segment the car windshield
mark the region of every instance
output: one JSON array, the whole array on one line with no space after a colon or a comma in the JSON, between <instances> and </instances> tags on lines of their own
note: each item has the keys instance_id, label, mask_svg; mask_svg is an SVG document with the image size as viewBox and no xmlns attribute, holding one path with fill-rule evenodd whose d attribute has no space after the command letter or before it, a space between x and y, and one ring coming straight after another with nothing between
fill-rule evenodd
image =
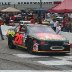
<instances>
[{"instance_id":1,"label":"car windshield","mask_svg":"<svg viewBox=\"0 0 72 72\"><path fill-rule=\"evenodd\" d=\"M29 28L28 28L30 33L51 33L56 34L52 28L44 25L35 26L37 25L33 26L29 26Z\"/></svg>"}]
</instances>

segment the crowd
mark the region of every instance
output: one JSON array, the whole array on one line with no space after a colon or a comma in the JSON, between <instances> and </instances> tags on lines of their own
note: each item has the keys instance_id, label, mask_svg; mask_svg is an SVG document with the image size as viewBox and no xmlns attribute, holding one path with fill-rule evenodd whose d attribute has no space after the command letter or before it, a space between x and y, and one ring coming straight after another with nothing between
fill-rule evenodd
<instances>
[{"instance_id":1,"label":"crowd","mask_svg":"<svg viewBox=\"0 0 72 72\"><path fill-rule=\"evenodd\" d=\"M29 20L32 22L30 23L36 24L34 23L42 24L43 21L48 21L45 19L48 19L49 25L53 28L54 32L55 30L58 35L59 33L60 35L61 31L68 32L72 32L72 20L71 15L67 14L68 13L64 14L52 13L47 13L43 16L44 15L38 16L37 14L29 13L27 14L23 13L20 13L16 14L12 15L14 14L0 14L0 16L4 19L4 23L7 25L9 25L10 21L14 22L12 23L16 22L16 20L19 22L19 20ZM57 17L62 17L62 19L61 20L57 20ZM17 17L18 15L18 19L16 19L16 15Z\"/></svg>"},{"instance_id":2,"label":"crowd","mask_svg":"<svg viewBox=\"0 0 72 72\"><path fill-rule=\"evenodd\" d=\"M62 21L63 27L63 31L68 32L72 32L72 18L68 17L68 15L67 15L63 17L63 23Z\"/></svg>"},{"instance_id":3,"label":"crowd","mask_svg":"<svg viewBox=\"0 0 72 72\"><path fill-rule=\"evenodd\" d=\"M55 30L58 35L61 31L68 32L72 32L72 19L67 13L62 15L62 20L57 20L57 16L55 14L53 17L49 16L51 20L50 19L50 24L51 26L54 30L54 32Z\"/></svg>"}]
</instances>

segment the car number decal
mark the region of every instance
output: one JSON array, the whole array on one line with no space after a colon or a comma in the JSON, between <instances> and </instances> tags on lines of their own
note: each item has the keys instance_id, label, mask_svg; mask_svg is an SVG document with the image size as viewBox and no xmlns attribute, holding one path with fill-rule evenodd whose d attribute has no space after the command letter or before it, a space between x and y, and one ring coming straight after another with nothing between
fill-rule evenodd
<instances>
[{"instance_id":1,"label":"car number decal","mask_svg":"<svg viewBox=\"0 0 72 72\"><path fill-rule=\"evenodd\" d=\"M20 44L21 46L23 43L23 35L18 33L15 35L15 39L14 40L16 44Z\"/></svg>"}]
</instances>

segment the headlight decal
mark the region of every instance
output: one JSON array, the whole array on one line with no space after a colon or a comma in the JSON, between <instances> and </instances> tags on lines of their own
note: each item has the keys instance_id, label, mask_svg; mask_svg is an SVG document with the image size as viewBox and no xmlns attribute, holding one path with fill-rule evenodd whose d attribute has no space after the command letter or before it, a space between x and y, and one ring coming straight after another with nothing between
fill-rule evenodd
<instances>
[{"instance_id":1,"label":"headlight decal","mask_svg":"<svg viewBox=\"0 0 72 72\"><path fill-rule=\"evenodd\" d=\"M10 31L10 30L6 33L9 35L10 33L13 37L15 34L15 32L14 31Z\"/></svg>"}]
</instances>

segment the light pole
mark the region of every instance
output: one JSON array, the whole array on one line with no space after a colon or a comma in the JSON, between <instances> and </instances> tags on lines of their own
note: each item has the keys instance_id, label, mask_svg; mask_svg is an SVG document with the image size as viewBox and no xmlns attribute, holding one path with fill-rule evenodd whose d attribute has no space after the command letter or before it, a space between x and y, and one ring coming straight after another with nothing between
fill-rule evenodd
<instances>
[{"instance_id":1,"label":"light pole","mask_svg":"<svg viewBox=\"0 0 72 72\"><path fill-rule=\"evenodd\" d=\"M14 3L14 7L15 9L15 5Z\"/></svg>"},{"instance_id":2,"label":"light pole","mask_svg":"<svg viewBox=\"0 0 72 72\"><path fill-rule=\"evenodd\" d=\"M42 0L40 0L40 8L42 8Z\"/></svg>"}]
</instances>

